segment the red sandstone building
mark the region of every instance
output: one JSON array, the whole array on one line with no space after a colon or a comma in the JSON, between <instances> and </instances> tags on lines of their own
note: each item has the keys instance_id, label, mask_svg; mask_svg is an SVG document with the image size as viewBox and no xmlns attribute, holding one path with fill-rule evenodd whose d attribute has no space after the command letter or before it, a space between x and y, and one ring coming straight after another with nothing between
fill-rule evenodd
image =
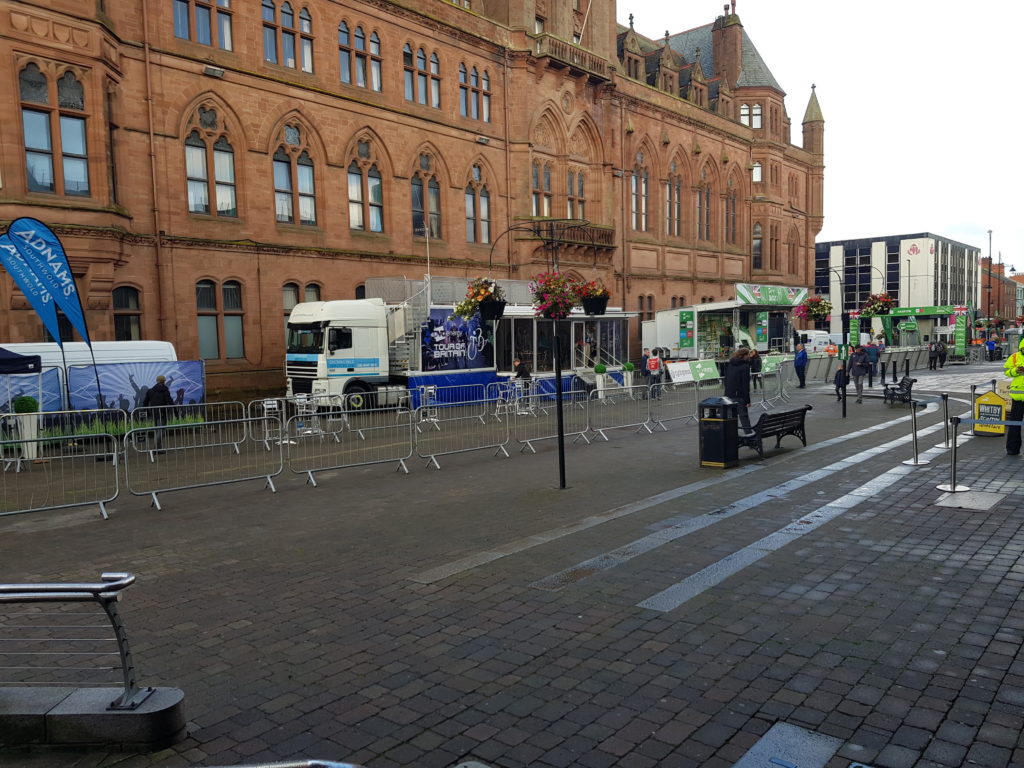
<instances>
[{"instance_id":1,"label":"red sandstone building","mask_svg":"<svg viewBox=\"0 0 1024 768\"><path fill-rule=\"evenodd\" d=\"M705 26L653 40L616 24L615 0L413 0L406 2L327 0L43 0L0 3L7 116L0 125L0 221L31 215L53 226L66 246L95 339L157 338L173 341L182 359L206 358L211 395L241 387L281 390L285 315L297 300L357 298L367 277L423 275L429 243L433 274L527 279L546 268L549 257L531 234L505 230L535 217L586 219L584 234L561 249L560 266L610 287L614 303L647 317L658 309L730 298L736 281L814 286L814 238L822 226L823 118L812 90L803 120L802 148L794 145L784 95L732 9ZM0 333L5 341L42 341L46 332L6 274L0 281Z\"/></svg>"}]
</instances>

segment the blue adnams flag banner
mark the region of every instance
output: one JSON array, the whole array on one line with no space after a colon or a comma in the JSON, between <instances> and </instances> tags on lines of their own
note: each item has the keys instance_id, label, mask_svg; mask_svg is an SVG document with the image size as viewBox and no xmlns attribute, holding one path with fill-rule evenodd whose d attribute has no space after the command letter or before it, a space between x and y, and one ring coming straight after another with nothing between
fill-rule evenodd
<instances>
[{"instance_id":1,"label":"blue adnams flag banner","mask_svg":"<svg viewBox=\"0 0 1024 768\"><path fill-rule=\"evenodd\" d=\"M64 312L73 328L78 331L87 344L91 344L76 284L63 248L57 236L43 223L32 218L23 217L15 220L9 225L7 234L27 265L37 276L50 293L58 307Z\"/></svg>"},{"instance_id":2,"label":"blue adnams flag banner","mask_svg":"<svg viewBox=\"0 0 1024 768\"><path fill-rule=\"evenodd\" d=\"M54 301L50 293L42 283L34 271L30 269L8 236L0 234L0 261L36 311L50 335L62 346Z\"/></svg>"}]
</instances>

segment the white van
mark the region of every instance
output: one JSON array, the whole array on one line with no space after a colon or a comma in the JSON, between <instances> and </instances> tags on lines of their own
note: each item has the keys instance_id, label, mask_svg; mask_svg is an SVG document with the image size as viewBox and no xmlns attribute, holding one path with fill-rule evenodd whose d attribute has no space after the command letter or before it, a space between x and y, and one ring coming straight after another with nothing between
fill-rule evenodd
<instances>
[{"instance_id":1,"label":"white van","mask_svg":"<svg viewBox=\"0 0 1024 768\"><path fill-rule=\"evenodd\" d=\"M97 364L110 363L153 362L177 361L176 352L172 343L164 341L97 341L92 343L92 354L86 342L65 342L63 358L60 346L54 342L0 344L0 347L21 355L39 355L43 369L54 368L64 370L65 360L68 367L74 366L93 365L93 354Z\"/></svg>"},{"instance_id":2,"label":"white van","mask_svg":"<svg viewBox=\"0 0 1024 768\"><path fill-rule=\"evenodd\" d=\"M806 330L797 332L808 353L825 352L827 346L833 343L829 332L818 330Z\"/></svg>"}]
</instances>

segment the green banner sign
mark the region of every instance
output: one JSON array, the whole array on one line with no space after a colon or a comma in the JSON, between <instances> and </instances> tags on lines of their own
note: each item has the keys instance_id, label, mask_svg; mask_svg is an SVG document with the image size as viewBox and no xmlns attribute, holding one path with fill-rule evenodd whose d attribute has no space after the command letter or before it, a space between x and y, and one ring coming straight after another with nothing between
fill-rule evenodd
<instances>
[{"instance_id":1,"label":"green banner sign","mask_svg":"<svg viewBox=\"0 0 1024 768\"><path fill-rule=\"evenodd\" d=\"M918 324L914 321L905 321L899 323L897 327L901 331L918 331Z\"/></svg>"},{"instance_id":2,"label":"green banner sign","mask_svg":"<svg viewBox=\"0 0 1024 768\"><path fill-rule=\"evenodd\" d=\"M795 306L803 302L807 297L808 289L804 287L795 287L771 285L763 285L736 283L736 298L740 303L745 304L787 307Z\"/></svg>"},{"instance_id":3,"label":"green banner sign","mask_svg":"<svg viewBox=\"0 0 1024 768\"><path fill-rule=\"evenodd\" d=\"M699 361L692 361L689 363L692 374L694 380L703 380L720 378L719 370L715 361L709 360L703 360Z\"/></svg>"},{"instance_id":4,"label":"green banner sign","mask_svg":"<svg viewBox=\"0 0 1024 768\"><path fill-rule=\"evenodd\" d=\"M769 312L757 312L755 315L755 343L768 343L768 322Z\"/></svg>"},{"instance_id":5,"label":"green banner sign","mask_svg":"<svg viewBox=\"0 0 1024 768\"><path fill-rule=\"evenodd\" d=\"M967 348L968 326L968 319L966 315L957 315L956 318L954 334L954 354L959 355L965 355Z\"/></svg>"},{"instance_id":6,"label":"green banner sign","mask_svg":"<svg viewBox=\"0 0 1024 768\"><path fill-rule=\"evenodd\" d=\"M696 343L696 333L695 312L692 310L682 310L679 314L679 343L678 345L681 350L686 349L695 349Z\"/></svg>"},{"instance_id":7,"label":"green banner sign","mask_svg":"<svg viewBox=\"0 0 1024 768\"><path fill-rule=\"evenodd\" d=\"M860 316L851 312L849 319L849 334L848 338L851 345L856 346L860 343Z\"/></svg>"},{"instance_id":8,"label":"green banner sign","mask_svg":"<svg viewBox=\"0 0 1024 768\"><path fill-rule=\"evenodd\" d=\"M883 315L878 317L880 317L885 338L886 345L892 345L894 340L893 329L893 321L891 315Z\"/></svg>"},{"instance_id":9,"label":"green banner sign","mask_svg":"<svg viewBox=\"0 0 1024 768\"><path fill-rule=\"evenodd\" d=\"M953 305L943 305L941 306L915 307L894 307L891 311L891 315L899 317L912 316L930 316L953 315L955 309Z\"/></svg>"}]
</instances>

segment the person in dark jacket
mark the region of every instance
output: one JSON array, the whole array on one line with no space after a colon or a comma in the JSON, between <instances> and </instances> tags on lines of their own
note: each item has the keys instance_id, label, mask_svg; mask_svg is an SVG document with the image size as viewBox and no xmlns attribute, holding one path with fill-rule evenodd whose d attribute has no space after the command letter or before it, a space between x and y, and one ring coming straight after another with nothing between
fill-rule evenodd
<instances>
[{"instance_id":1,"label":"person in dark jacket","mask_svg":"<svg viewBox=\"0 0 1024 768\"><path fill-rule=\"evenodd\" d=\"M864 378L868 373L870 369L870 364L868 356L863 346L857 346L851 355L849 361L849 376L853 379L857 394L857 403L862 403Z\"/></svg>"},{"instance_id":2,"label":"person in dark jacket","mask_svg":"<svg viewBox=\"0 0 1024 768\"><path fill-rule=\"evenodd\" d=\"M515 379L526 380L530 380L532 377L528 366L518 358L513 359L514 377Z\"/></svg>"},{"instance_id":3,"label":"person in dark jacket","mask_svg":"<svg viewBox=\"0 0 1024 768\"><path fill-rule=\"evenodd\" d=\"M799 382L798 388L805 388L806 382L806 372L809 360L808 354L803 344L796 344L796 353L794 359L794 366Z\"/></svg>"},{"instance_id":4,"label":"person in dark jacket","mask_svg":"<svg viewBox=\"0 0 1024 768\"><path fill-rule=\"evenodd\" d=\"M834 383L837 401L842 401L844 396L846 387L849 382L849 378L843 361L839 361L839 366L834 375Z\"/></svg>"},{"instance_id":5,"label":"person in dark jacket","mask_svg":"<svg viewBox=\"0 0 1024 768\"><path fill-rule=\"evenodd\" d=\"M753 389L763 388L761 373L763 366L763 361L756 349L751 349L748 358L750 362L752 385Z\"/></svg>"},{"instance_id":6,"label":"person in dark jacket","mask_svg":"<svg viewBox=\"0 0 1024 768\"><path fill-rule=\"evenodd\" d=\"M167 386L163 375L156 376L156 383L145 394L142 404L144 408L152 408L150 415L158 429L154 429L154 443L158 453L163 453L163 442L164 428L167 422L168 410L165 406L174 406L174 401Z\"/></svg>"},{"instance_id":7,"label":"person in dark jacket","mask_svg":"<svg viewBox=\"0 0 1024 768\"><path fill-rule=\"evenodd\" d=\"M751 429L748 410L750 403L750 377L751 373L749 355L749 349L741 348L735 351L726 364L724 374L724 393L726 397L737 401L739 424L740 430L748 433Z\"/></svg>"}]
</instances>

